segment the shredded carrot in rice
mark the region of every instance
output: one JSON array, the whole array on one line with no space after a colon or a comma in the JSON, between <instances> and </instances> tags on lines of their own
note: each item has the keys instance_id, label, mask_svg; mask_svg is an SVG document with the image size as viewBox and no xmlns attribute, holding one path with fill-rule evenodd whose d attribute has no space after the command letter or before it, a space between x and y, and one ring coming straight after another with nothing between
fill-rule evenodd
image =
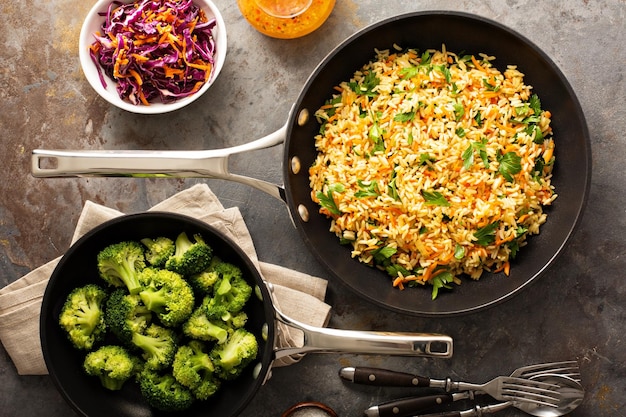
<instances>
[{"instance_id":1,"label":"shredded carrot in rice","mask_svg":"<svg viewBox=\"0 0 626 417\"><path fill-rule=\"evenodd\" d=\"M555 148L550 125L551 112L541 109L539 98L523 81L524 75L514 66L509 66L502 72L493 65L495 58L484 55L460 56L445 49L421 51L396 47L394 51L376 51L375 59L354 73L352 78L335 87L336 92L315 114L322 127L315 139L318 156L309 171L312 199L320 205L320 212L332 219L330 231L352 246L354 258L388 272L393 286L403 290L406 286L429 283L438 288L450 282L460 283L459 276L465 275L477 280L486 271L510 273L511 261L530 235L538 233L547 216L543 209L557 197L551 182Z\"/></svg>"}]
</instances>

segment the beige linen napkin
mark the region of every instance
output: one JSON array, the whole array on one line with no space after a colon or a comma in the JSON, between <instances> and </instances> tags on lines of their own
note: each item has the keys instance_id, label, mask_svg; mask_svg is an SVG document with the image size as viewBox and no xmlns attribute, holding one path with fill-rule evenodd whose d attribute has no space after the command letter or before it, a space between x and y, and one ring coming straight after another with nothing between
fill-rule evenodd
<instances>
[{"instance_id":1,"label":"beige linen napkin","mask_svg":"<svg viewBox=\"0 0 626 417\"><path fill-rule=\"evenodd\" d=\"M223 232L241 247L257 267L264 279L273 286L274 306L288 316L303 323L319 327L327 326L330 314L330 307L324 301L327 283L325 280L279 266L259 261L250 235L238 207L225 209L206 184L193 186L152 207L149 211L166 211L192 216L207 223ZM49 278L60 258L60 257L43 265L0 290L0 339L15 365L19 375L45 375L47 371L43 358L39 336L39 317L42 299ZM72 240L72 244L87 232L100 224L124 213L87 201L80 216ZM279 323L277 348L284 347L301 346L303 342L302 332ZM303 355L296 355L275 362L273 366L285 366L297 362Z\"/></svg>"}]
</instances>

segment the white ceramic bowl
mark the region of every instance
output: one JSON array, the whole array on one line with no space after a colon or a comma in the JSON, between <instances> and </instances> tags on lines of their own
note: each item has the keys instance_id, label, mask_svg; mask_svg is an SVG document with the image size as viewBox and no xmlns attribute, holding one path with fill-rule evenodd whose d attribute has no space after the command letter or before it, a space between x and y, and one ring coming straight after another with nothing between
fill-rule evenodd
<instances>
[{"instance_id":1,"label":"white ceramic bowl","mask_svg":"<svg viewBox=\"0 0 626 417\"><path fill-rule=\"evenodd\" d=\"M194 3L204 10L207 18L215 17L216 25L213 30L213 35L216 44L214 65L210 79L195 93L189 96L170 103L152 102L149 106L143 105L136 105L120 98L116 90L117 82L103 73L107 86L106 88L102 85L97 68L89 53L89 47L94 41L93 34L99 31L105 17L98 14L106 11L112 0L98 0L86 17L80 32L79 45L79 56L82 69L89 83L100 96L110 103L129 112L145 114L160 114L173 111L181 108L196 100L209 89L218 76L224 64L227 50L227 37L225 24L220 12L211 0L194 0ZM132 3L134 0L121 0L125 3Z\"/></svg>"}]
</instances>

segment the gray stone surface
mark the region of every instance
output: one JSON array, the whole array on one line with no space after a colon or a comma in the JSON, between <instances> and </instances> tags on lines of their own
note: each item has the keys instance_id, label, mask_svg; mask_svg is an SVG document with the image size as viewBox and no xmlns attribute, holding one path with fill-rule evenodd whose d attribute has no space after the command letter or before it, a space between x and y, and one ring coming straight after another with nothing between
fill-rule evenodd
<instances>
[{"instance_id":1,"label":"gray stone surface","mask_svg":"<svg viewBox=\"0 0 626 417\"><path fill-rule=\"evenodd\" d=\"M282 126L308 75L333 47L360 28L387 17L410 11L443 9L469 11L498 21L525 35L551 57L570 81L582 105L592 135L593 173L589 204L579 229L548 274L516 297L492 309L467 316L443 319L406 317L363 302L337 282L331 281L327 300L333 307L331 327L366 330L435 331L449 334L455 338L455 354L451 360L412 359L334 354L310 355L293 367L276 369L272 378L258 393L242 417L277 416L295 402L307 400L325 401L342 416L357 416L374 403L410 394L408 390L351 386L341 382L336 372L345 365L381 366L434 376L484 381L526 363L573 358L579 360L587 393L583 405L570 415L594 417L626 416L626 348L623 340L626 329L626 285L622 276L626 267L626 163L625 29L626 3L622 0L393 1L359 0L339 1L324 27L307 37L290 41L270 39L254 31L242 18L234 1L214 0L224 15L230 36L227 63L213 89L186 109L163 116L140 116L112 108L95 94L82 75L78 60L78 32L92 1L64 0L48 2L0 0L3 25L0 35L0 167L0 286L5 286L37 266L64 253L84 201L92 200L126 212L142 211L166 197L203 180L107 179L34 179L30 174L31 149L208 149L241 144L271 132ZM261 259L330 279L329 275L314 259L290 222L286 205L250 187L211 179L208 183L226 206L239 206L246 220ZM18 376L5 350L0 347L0 414L4 416L69 416L73 414L47 376ZM278 147L232 158L231 171L281 184L282 147ZM501 416L523 416L519 410L507 410Z\"/></svg>"}]
</instances>

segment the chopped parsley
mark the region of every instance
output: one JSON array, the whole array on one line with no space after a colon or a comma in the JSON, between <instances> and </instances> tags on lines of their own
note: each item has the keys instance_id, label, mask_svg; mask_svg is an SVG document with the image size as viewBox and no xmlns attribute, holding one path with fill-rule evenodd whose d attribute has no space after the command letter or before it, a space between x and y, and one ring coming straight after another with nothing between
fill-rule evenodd
<instances>
[{"instance_id":1,"label":"chopped parsley","mask_svg":"<svg viewBox=\"0 0 626 417\"><path fill-rule=\"evenodd\" d=\"M449 284L453 282L454 278L453 274L448 271L440 272L430 280L433 287L431 294L431 299L434 300L437 298L440 288L451 289L453 288Z\"/></svg>"},{"instance_id":2,"label":"chopped parsley","mask_svg":"<svg viewBox=\"0 0 626 417\"><path fill-rule=\"evenodd\" d=\"M485 226L479 229L473 234L476 239L476 244L483 246L487 246L495 242L495 235L500 223L496 221Z\"/></svg>"},{"instance_id":3,"label":"chopped parsley","mask_svg":"<svg viewBox=\"0 0 626 417\"><path fill-rule=\"evenodd\" d=\"M514 108L515 112L515 115L519 117L523 117L527 116L530 110L530 105L527 103L526 103L521 106L519 106Z\"/></svg>"},{"instance_id":4,"label":"chopped parsley","mask_svg":"<svg viewBox=\"0 0 626 417\"><path fill-rule=\"evenodd\" d=\"M529 106L533 111L534 114L538 116L542 113L540 100L536 93L530 96L529 102Z\"/></svg>"},{"instance_id":5,"label":"chopped parsley","mask_svg":"<svg viewBox=\"0 0 626 417\"><path fill-rule=\"evenodd\" d=\"M400 199L399 193L398 193L396 181L397 177L397 173L395 169L392 172L391 179L388 185L388 192L394 199L399 201Z\"/></svg>"},{"instance_id":6,"label":"chopped parsley","mask_svg":"<svg viewBox=\"0 0 626 417\"><path fill-rule=\"evenodd\" d=\"M507 243L507 247L508 247L510 251L509 256L510 259L515 259L516 256L520 248L519 241L521 237L523 237L524 234L528 232L528 228L521 226L519 226L516 231L516 237L517 238L512 241Z\"/></svg>"},{"instance_id":7,"label":"chopped parsley","mask_svg":"<svg viewBox=\"0 0 626 417\"><path fill-rule=\"evenodd\" d=\"M455 246L454 254L454 258L459 260L464 258L465 256L465 248L457 243Z\"/></svg>"},{"instance_id":8,"label":"chopped parsley","mask_svg":"<svg viewBox=\"0 0 626 417\"><path fill-rule=\"evenodd\" d=\"M482 138L480 142L472 141L462 154L463 165L466 170L469 170L474 163L474 151L478 151L480 157L482 161L485 168L489 168L489 163L488 156L486 150L487 138Z\"/></svg>"},{"instance_id":9,"label":"chopped parsley","mask_svg":"<svg viewBox=\"0 0 626 417\"><path fill-rule=\"evenodd\" d=\"M349 86L356 94L363 95L370 97L374 97L378 95L378 92L374 91L379 84L380 80L373 71L368 71L365 75L361 81L362 82L350 82Z\"/></svg>"},{"instance_id":10,"label":"chopped parsley","mask_svg":"<svg viewBox=\"0 0 626 417\"><path fill-rule=\"evenodd\" d=\"M529 124L525 131L529 136L533 136L533 142L537 144L543 144L544 140L544 136L539 126L534 123L530 124Z\"/></svg>"},{"instance_id":11,"label":"chopped parsley","mask_svg":"<svg viewBox=\"0 0 626 417\"><path fill-rule=\"evenodd\" d=\"M453 105L455 117L455 121L459 122L465 113L465 110L463 104L458 102L455 102Z\"/></svg>"},{"instance_id":12,"label":"chopped parsley","mask_svg":"<svg viewBox=\"0 0 626 417\"><path fill-rule=\"evenodd\" d=\"M493 83L489 80L485 78L483 78L483 84L489 92L490 91L496 92L498 91L500 87L496 84L497 80L495 77L492 77Z\"/></svg>"},{"instance_id":13,"label":"chopped parsley","mask_svg":"<svg viewBox=\"0 0 626 417\"><path fill-rule=\"evenodd\" d=\"M397 251L397 249L389 246L382 246L373 253L373 256L376 264L381 265L385 265L388 261Z\"/></svg>"},{"instance_id":14,"label":"chopped parsley","mask_svg":"<svg viewBox=\"0 0 626 417\"><path fill-rule=\"evenodd\" d=\"M441 65L437 65L432 68L434 68L444 75L444 77L447 83L450 83L451 81L451 74L449 69L446 65L442 64Z\"/></svg>"},{"instance_id":15,"label":"chopped parsley","mask_svg":"<svg viewBox=\"0 0 626 417\"><path fill-rule=\"evenodd\" d=\"M316 195L320 202L321 206L329 210L333 214L337 215L341 215L341 212L338 207L334 199L333 193L335 192L340 193L344 191L345 187L341 184L328 185L328 189L326 194L319 192Z\"/></svg>"},{"instance_id":16,"label":"chopped parsley","mask_svg":"<svg viewBox=\"0 0 626 417\"><path fill-rule=\"evenodd\" d=\"M474 118L474 120L479 128L480 127L481 127L483 123L482 116L482 115L479 111Z\"/></svg>"},{"instance_id":17,"label":"chopped parsley","mask_svg":"<svg viewBox=\"0 0 626 417\"><path fill-rule=\"evenodd\" d=\"M436 162L436 159L429 154L427 153L420 154L419 162L420 160L420 165L430 165L435 162Z\"/></svg>"},{"instance_id":18,"label":"chopped parsley","mask_svg":"<svg viewBox=\"0 0 626 417\"><path fill-rule=\"evenodd\" d=\"M364 181L358 180L357 182L360 190L355 193L355 197L360 198L372 197L376 197L380 195L380 191L379 190L377 181L372 181L366 184Z\"/></svg>"},{"instance_id":19,"label":"chopped parsley","mask_svg":"<svg viewBox=\"0 0 626 417\"><path fill-rule=\"evenodd\" d=\"M385 147L384 142L382 136L382 130L379 125L378 122L374 122L369 131L368 135L369 139L373 142L374 146L371 153L372 155L378 152L385 152Z\"/></svg>"},{"instance_id":20,"label":"chopped parsley","mask_svg":"<svg viewBox=\"0 0 626 417\"><path fill-rule=\"evenodd\" d=\"M426 205L443 206L450 206L450 204L446 198L441 193L436 191L432 191L422 190L421 194L425 201Z\"/></svg>"},{"instance_id":21,"label":"chopped parsley","mask_svg":"<svg viewBox=\"0 0 626 417\"><path fill-rule=\"evenodd\" d=\"M386 271L388 275L394 278L399 276L399 274L400 274L405 277L410 275L413 273L401 265L392 263L385 267L385 271Z\"/></svg>"},{"instance_id":22,"label":"chopped parsley","mask_svg":"<svg viewBox=\"0 0 626 417\"><path fill-rule=\"evenodd\" d=\"M399 113L394 116L394 121L399 122L409 122L414 120L416 113L415 111L410 111L412 112Z\"/></svg>"},{"instance_id":23,"label":"chopped parsley","mask_svg":"<svg viewBox=\"0 0 626 417\"><path fill-rule=\"evenodd\" d=\"M403 79L408 79L413 78L418 75L420 71L420 67L416 66L411 66L413 67L407 67L400 70L400 77Z\"/></svg>"},{"instance_id":24,"label":"chopped parsley","mask_svg":"<svg viewBox=\"0 0 626 417\"><path fill-rule=\"evenodd\" d=\"M499 165L498 170L508 181L513 182L514 180L513 175L515 175L521 171L521 157L514 152L509 152L505 154L498 157Z\"/></svg>"}]
</instances>

